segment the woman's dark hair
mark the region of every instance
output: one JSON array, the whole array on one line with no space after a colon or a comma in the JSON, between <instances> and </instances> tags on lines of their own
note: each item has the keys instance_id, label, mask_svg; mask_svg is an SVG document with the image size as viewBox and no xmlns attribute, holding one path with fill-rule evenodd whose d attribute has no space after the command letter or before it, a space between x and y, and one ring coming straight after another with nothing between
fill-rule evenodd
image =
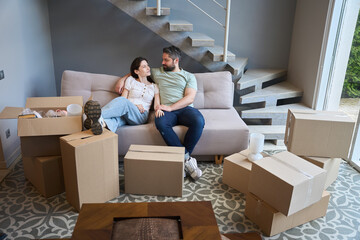
<instances>
[{"instance_id":1,"label":"woman's dark hair","mask_svg":"<svg viewBox=\"0 0 360 240\"><path fill-rule=\"evenodd\" d=\"M148 64L148 60L142 57L139 57L135 58L131 64L130 69L131 76L135 78L136 80L138 77L138 76L135 72L135 70L138 70L141 64L141 62L145 60ZM147 80L150 82L154 83L154 82L149 75L147 78Z\"/></svg>"}]
</instances>

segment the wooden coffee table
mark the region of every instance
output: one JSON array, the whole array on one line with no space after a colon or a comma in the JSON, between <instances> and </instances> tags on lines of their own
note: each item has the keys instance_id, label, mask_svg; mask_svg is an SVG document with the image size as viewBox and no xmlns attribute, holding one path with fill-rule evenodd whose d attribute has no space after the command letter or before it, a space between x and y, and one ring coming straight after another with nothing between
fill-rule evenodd
<instances>
[{"instance_id":1,"label":"wooden coffee table","mask_svg":"<svg viewBox=\"0 0 360 240\"><path fill-rule=\"evenodd\" d=\"M199 202L155 202L133 203L111 203L89 204L83 204L79 214L73 234L72 239L82 239L110 240L112 235L112 230L114 219L119 218L157 217L180 217L181 223L181 231L184 240L189 239L195 239L199 240L204 239L220 240L221 236L217 225L212 206L210 201L201 201Z\"/></svg>"}]
</instances>

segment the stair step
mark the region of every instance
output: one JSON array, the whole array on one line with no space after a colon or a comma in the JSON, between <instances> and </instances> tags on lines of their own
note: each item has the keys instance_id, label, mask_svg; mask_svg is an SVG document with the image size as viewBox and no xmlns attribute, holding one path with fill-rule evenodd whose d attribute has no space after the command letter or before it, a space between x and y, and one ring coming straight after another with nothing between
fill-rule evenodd
<instances>
[{"instance_id":1,"label":"stair step","mask_svg":"<svg viewBox=\"0 0 360 240\"><path fill-rule=\"evenodd\" d=\"M244 70L248 62L248 58L243 58L237 57L236 56L235 61L228 62L226 69L230 71L234 76L238 76L239 74L241 77L244 72Z\"/></svg>"},{"instance_id":2,"label":"stair step","mask_svg":"<svg viewBox=\"0 0 360 240\"><path fill-rule=\"evenodd\" d=\"M241 111L241 118L246 119L272 119L271 124L276 125L285 125L287 119L288 109L305 110L310 110L311 108L306 106L305 104L300 103L296 103L294 104L290 104L284 105L265 108L262 108L246 110Z\"/></svg>"},{"instance_id":3,"label":"stair step","mask_svg":"<svg viewBox=\"0 0 360 240\"><path fill-rule=\"evenodd\" d=\"M264 135L265 136L265 140L283 140L285 135L285 125L248 125L250 134L251 133L260 133Z\"/></svg>"},{"instance_id":4,"label":"stair step","mask_svg":"<svg viewBox=\"0 0 360 240\"><path fill-rule=\"evenodd\" d=\"M214 45L215 40L208 36L204 34L200 33L190 33L189 35L189 39L190 37L192 47L213 47Z\"/></svg>"},{"instance_id":5,"label":"stair step","mask_svg":"<svg viewBox=\"0 0 360 240\"><path fill-rule=\"evenodd\" d=\"M183 20L173 20L169 21L169 30L171 31L188 32L192 32L193 30L193 24L187 21Z\"/></svg>"},{"instance_id":6,"label":"stair step","mask_svg":"<svg viewBox=\"0 0 360 240\"><path fill-rule=\"evenodd\" d=\"M157 8L155 7L146 7L146 15L157 16ZM160 12L161 14L161 16L170 15L170 8L164 8L162 7Z\"/></svg>"},{"instance_id":7,"label":"stair step","mask_svg":"<svg viewBox=\"0 0 360 240\"><path fill-rule=\"evenodd\" d=\"M250 87L255 86L255 90L258 90L262 88L262 83L281 77L286 75L287 71L284 69L248 69L237 83L237 89L240 90Z\"/></svg>"},{"instance_id":8,"label":"stair step","mask_svg":"<svg viewBox=\"0 0 360 240\"><path fill-rule=\"evenodd\" d=\"M268 87L263 89L258 90L254 92L244 95L240 97L240 102L241 104L261 102L265 102L265 107L267 107L276 106L277 102L277 100L281 99L285 99L297 97L301 97L303 93L303 91L288 82L285 81Z\"/></svg>"},{"instance_id":9,"label":"stair step","mask_svg":"<svg viewBox=\"0 0 360 240\"><path fill-rule=\"evenodd\" d=\"M223 54L224 48L221 46L216 46L208 48L208 51L212 60L215 61L222 61L223 59ZM229 51L228 52L228 57L227 62L234 61L235 61L235 54Z\"/></svg>"}]
</instances>

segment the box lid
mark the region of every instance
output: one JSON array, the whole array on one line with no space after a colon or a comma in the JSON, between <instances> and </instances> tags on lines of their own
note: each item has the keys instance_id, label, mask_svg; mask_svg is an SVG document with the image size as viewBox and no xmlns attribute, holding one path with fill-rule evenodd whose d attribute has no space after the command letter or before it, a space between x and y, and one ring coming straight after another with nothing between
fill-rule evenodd
<instances>
[{"instance_id":1,"label":"box lid","mask_svg":"<svg viewBox=\"0 0 360 240\"><path fill-rule=\"evenodd\" d=\"M0 114L0 119L17 119L20 114L24 109L25 108L19 107L5 107L1 113Z\"/></svg>"},{"instance_id":2,"label":"box lid","mask_svg":"<svg viewBox=\"0 0 360 240\"><path fill-rule=\"evenodd\" d=\"M66 108L68 105L73 104L78 104L82 106L83 104L83 97L81 96L65 96L63 97L33 97L27 98L26 104L26 108Z\"/></svg>"},{"instance_id":3,"label":"box lid","mask_svg":"<svg viewBox=\"0 0 360 240\"><path fill-rule=\"evenodd\" d=\"M129 150L125 156L125 159L138 160L147 160L160 161L177 162L181 162L181 164L184 160L185 147L160 146L146 145L145 145L130 145Z\"/></svg>"},{"instance_id":4,"label":"box lid","mask_svg":"<svg viewBox=\"0 0 360 240\"><path fill-rule=\"evenodd\" d=\"M116 134L106 129L103 129L103 133L99 135L94 135L91 130L88 130L75 133L65 136L64 136L59 139L66 142L70 145L74 147L78 147L84 145L95 142L100 141L107 138L117 136Z\"/></svg>"},{"instance_id":5,"label":"box lid","mask_svg":"<svg viewBox=\"0 0 360 240\"><path fill-rule=\"evenodd\" d=\"M311 178L320 174L325 174L325 170L287 151L283 151L283 152L275 154L269 157L268 156L253 163L257 165L281 179L290 184L295 186Z\"/></svg>"},{"instance_id":6,"label":"box lid","mask_svg":"<svg viewBox=\"0 0 360 240\"><path fill-rule=\"evenodd\" d=\"M295 118L295 119L302 120L308 120L317 121L315 120L323 121L342 122L356 122L352 118L347 115L346 113L338 111L317 111L313 110L303 111L297 111L291 110Z\"/></svg>"}]
</instances>

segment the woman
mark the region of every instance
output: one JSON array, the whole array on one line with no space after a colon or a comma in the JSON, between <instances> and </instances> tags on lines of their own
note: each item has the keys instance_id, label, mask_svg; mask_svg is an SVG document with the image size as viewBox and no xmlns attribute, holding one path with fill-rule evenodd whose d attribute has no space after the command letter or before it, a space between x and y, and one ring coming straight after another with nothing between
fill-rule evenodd
<instances>
[{"instance_id":1,"label":"woman","mask_svg":"<svg viewBox=\"0 0 360 240\"><path fill-rule=\"evenodd\" d=\"M86 103L84 107L84 111L87 117L84 123L84 127L88 129L91 128L92 132L97 135L102 133L102 128L106 127L114 133L120 127L124 125L137 125L146 123L148 118L150 106L155 97L154 106L155 110L160 104L159 90L157 86L150 77L151 74L147 59L140 57L136 57L132 63L130 69L131 76L128 76L126 80L124 89L120 97L115 98L107 104L100 110L100 105L98 102L91 100ZM156 117L160 117L164 114L160 109L155 112Z\"/></svg>"}]
</instances>

